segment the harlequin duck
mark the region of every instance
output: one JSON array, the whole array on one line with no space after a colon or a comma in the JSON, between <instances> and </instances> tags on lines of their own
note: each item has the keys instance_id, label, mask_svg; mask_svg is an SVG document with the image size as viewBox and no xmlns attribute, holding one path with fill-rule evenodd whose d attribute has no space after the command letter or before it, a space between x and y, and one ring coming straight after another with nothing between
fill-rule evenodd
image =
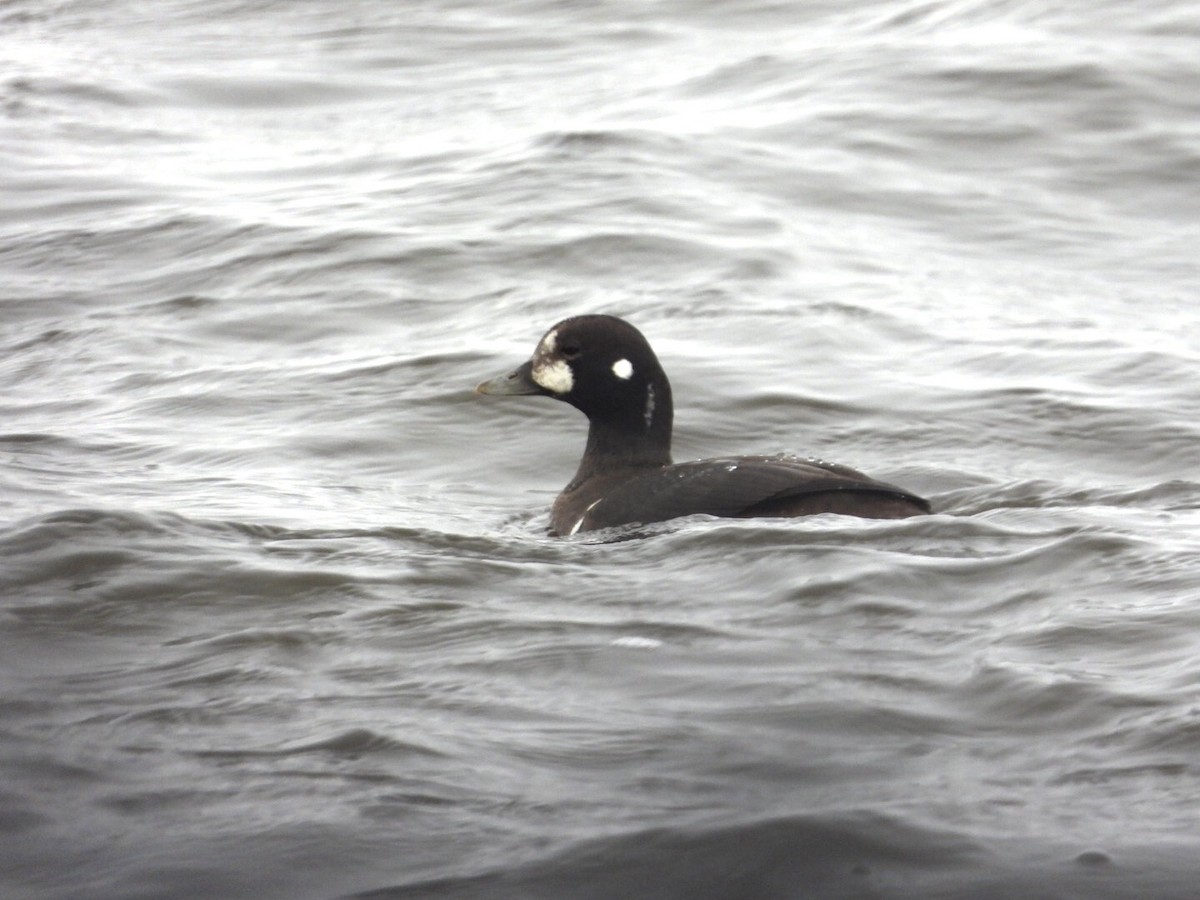
<instances>
[{"instance_id":1,"label":"harlequin duck","mask_svg":"<svg viewBox=\"0 0 1200 900\"><path fill-rule=\"evenodd\" d=\"M633 523L644 524L700 513L723 517L798 516L829 512L871 518L901 518L929 513L929 502L896 486L874 480L850 467L786 456L734 456L673 464L670 452L673 418L672 394L668 380L646 338L630 323L609 315L585 315L562 320L543 335L531 359L512 372L477 385L476 392L489 395L544 395L572 404L589 418L588 442L577 472L553 503L551 533L565 535Z\"/></svg>"}]
</instances>

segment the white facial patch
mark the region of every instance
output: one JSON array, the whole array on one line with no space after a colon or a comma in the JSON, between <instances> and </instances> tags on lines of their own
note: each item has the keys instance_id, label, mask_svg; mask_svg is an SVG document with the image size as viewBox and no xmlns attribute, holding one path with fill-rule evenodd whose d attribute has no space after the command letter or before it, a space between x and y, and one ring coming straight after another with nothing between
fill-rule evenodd
<instances>
[{"instance_id":1,"label":"white facial patch","mask_svg":"<svg viewBox=\"0 0 1200 900\"><path fill-rule=\"evenodd\" d=\"M619 378L623 380L628 380L633 374L633 367L629 360L623 358L616 361L612 366L613 373Z\"/></svg>"},{"instance_id":2,"label":"white facial patch","mask_svg":"<svg viewBox=\"0 0 1200 900\"><path fill-rule=\"evenodd\" d=\"M531 376L534 382L546 389L556 394L567 394L573 389L573 373L568 363L561 359L550 362L538 362L532 367Z\"/></svg>"},{"instance_id":3,"label":"white facial patch","mask_svg":"<svg viewBox=\"0 0 1200 900\"><path fill-rule=\"evenodd\" d=\"M557 349L557 330L550 330L541 341L535 353L531 373L532 380L545 389L560 395L569 393L573 387L573 373L568 363L561 359L552 359Z\"/></svg>"}]
</instances>

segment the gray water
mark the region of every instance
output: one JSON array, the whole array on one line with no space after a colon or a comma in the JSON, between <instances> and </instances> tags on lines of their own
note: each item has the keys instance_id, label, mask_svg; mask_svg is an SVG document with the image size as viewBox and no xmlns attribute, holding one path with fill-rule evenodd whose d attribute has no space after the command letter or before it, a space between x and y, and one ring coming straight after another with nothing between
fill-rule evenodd
<instances>
[{"instance_id":1,"label":"gray water","mask_svg":"<svg viewBox=\"0 0 1200 900\"><path fill-rule=\"evenodd\" d=\"M6 898L569 898L1190 898L1200 895L1200 330L1196 323L1200 197L1200 3L988 0L840 3L570 2L7 2L0 4L0 888ZM582 452L583 418L545 398L477 398L470 387L524 359L555 320L582 311L624 315L648 335L676 386L676 458L789 451L839 461L930 496L938 514L924 519L679 520L629 534L547 538L547 508Z\"/></svg>"}]
</instances>

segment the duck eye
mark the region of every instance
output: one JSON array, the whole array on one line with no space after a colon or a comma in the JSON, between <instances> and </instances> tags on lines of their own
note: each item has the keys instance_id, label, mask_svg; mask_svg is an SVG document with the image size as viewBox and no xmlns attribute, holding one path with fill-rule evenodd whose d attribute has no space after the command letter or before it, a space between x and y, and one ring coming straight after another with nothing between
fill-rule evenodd
<instances>
[{"instance_id":1,"label":"duck eye","mask_svg":"<svg viewBox=\"0 0 1200 900\"><path fill-rule=\"evenodd\" d=\"M566 344L561 349L561 355L568 360L572 360L578 358L581 353L581 348L576 344Z\"/></svg>"}]
</instances>

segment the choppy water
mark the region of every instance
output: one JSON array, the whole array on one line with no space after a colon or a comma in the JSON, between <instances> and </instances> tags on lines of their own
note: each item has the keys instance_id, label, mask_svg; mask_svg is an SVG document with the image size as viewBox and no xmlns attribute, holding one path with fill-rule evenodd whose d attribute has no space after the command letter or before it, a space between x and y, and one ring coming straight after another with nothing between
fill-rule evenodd
<instances>
[{"instance_id":1,"label":"choppy water","mask_svg":"<svg viewBox=\"0 0 1200 900\"><path fill-rule=\"evenodd\" d=\"M607 3L7 2L0 4L0 886L4 898L435 898L1194 897L1200 878L1200 334L1195 315L1200 231L1200 4L1183 0L1139 4L990 0L858 3ZM583 419L549 400L481 400L469 388L524 358L547 325L589 310L628 316L651 338L676 386L677 457L794 450L844 462L931 496L939 515L917 520L677 521L620 543L546 538L546 509L582 451Z\"/></svg>"}]
</instances>

